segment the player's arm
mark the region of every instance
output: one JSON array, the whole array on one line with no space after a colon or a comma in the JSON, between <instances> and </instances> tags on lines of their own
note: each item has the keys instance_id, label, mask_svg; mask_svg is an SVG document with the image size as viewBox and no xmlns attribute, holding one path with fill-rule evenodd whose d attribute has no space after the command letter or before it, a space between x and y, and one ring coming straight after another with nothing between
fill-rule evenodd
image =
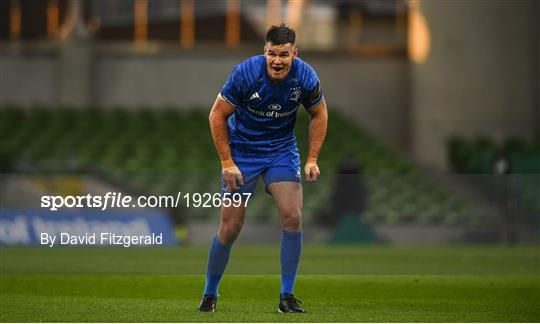
<instances>
[{"instance_id":1,"label":"player's arm","mask_svg":"<svg viewBox=\"0 0 540 324\"><path fill-rule=\"evenodd\" d=\"M228 138L227 121L230 116L234 113L235 109L231 104L227 102L218 95L211 110L209 117L210 128L213 140L222 165L222 175L229 189L234 190L238 189L237 180L242 185L244 184L241 172L233 161L229 145Z\"/></svg>"},{"instance_id":2,"label":"player's arm","mask_svg":"<svg viewBox=\"0 0 540 324\"><path fill-rule=\"evenodd\" d=\"M320 174L319 168L317 164L317 160L325 138L327 131L328 114L325 100L323 98L319 104L307 110L310 115L309 132L309 149L304 170L307 182L313 182L317 180Z\"/></svg>"}]
</instances>

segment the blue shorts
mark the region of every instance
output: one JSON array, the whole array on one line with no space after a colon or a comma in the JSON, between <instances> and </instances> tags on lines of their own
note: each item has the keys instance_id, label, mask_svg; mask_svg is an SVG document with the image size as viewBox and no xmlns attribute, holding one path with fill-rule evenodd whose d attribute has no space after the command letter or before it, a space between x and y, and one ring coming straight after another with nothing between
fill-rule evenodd
<instances>
[{"instance_id":1,"label":"blue shorts","mask_svg":"<svg viewBox=\"0 0 540 324\"><path fill-rule=\"evenodd\" d=\"M260 157L254 156L246 156L232 152L232 156L233 160L242 173L244 185L234 192L254 194L256 186L259 176L262 176L265 184L265 190L269 195L268 184L275 182L293 182L302 183L300 158L298 150L296 148L280 152L277 155ZM221 193L230 192L226 187L226 183L222 178Z\"/></svg>"}]
</instances>

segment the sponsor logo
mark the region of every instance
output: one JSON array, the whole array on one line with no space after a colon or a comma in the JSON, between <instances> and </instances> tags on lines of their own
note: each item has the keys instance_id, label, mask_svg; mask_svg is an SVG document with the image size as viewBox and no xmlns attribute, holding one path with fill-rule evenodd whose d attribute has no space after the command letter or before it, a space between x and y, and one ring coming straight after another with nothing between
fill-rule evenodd
<instances>
[{"instance_id":1,"label":"sponsor logo","mask_svg":"<svg viewBox=\"0 0 540 324\"><path fill-rule=\"evenodd\" d=\"M295 113L296 112L298 107L296 107L292 110L281 113L277 111L262 111L254 109L248 105L247 108L248 111L258 116L263 117L281 118L289 116ZM281 109L281 107L278 108Z\"/></svg>"},{"instance_id":2,"label":"sponsor logo","mask_svg":"<svg viewBox=\"0 0 540 324\"><path fill-rule=\"evenodd\" d=\"M281 106L278 104L270 104L269 106L268 104L268 109L275 111L277 111L281 110Z\"/></svg>"}]
</instances>

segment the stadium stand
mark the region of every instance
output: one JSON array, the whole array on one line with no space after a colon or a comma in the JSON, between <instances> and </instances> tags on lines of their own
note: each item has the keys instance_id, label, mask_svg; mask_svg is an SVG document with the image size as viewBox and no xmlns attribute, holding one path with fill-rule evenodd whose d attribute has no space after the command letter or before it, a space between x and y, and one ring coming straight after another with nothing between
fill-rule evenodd
<instances>
[{"instance_id":1,"label":"stadium stand","mask_svg":"<svg viewBox=\"0 0 540 324\"><path fill-rule=\"evenodd\" d=\"M499 144L487 137L468 139L461 137L452 137L448 142L448 156L452 167L456 172L472 174L496 174L495 165L496 161L504 160L507 165L507 174L503 177L484 177L484 186L492 191L507 191L510 200L517 210L515 211L526 220L540 232L540 140L529 142L522 139L512 137Z\"/></svg>"},{"instance_id":2,"label":"stadium stand","mask_svg":"<svg viewBox=\"0 0 540 324\"><path fill-rule=\"evenodd\" d=\"M219 189L219 164L208 127L207 114L203 109L181 110L171 108L153 109L149 107L132 110L117 108L108 110L59 108L53 110L40 107L25 109L18 107L3 107L0 122L2 137L0 151L2 172L64 173L68 170L75 174L89 173L100 176L132 193L157 195L181 192L216 193ZM421 169L406 160L336 112L332 112L327 139L320 161L323 176L317 185L305 185L304 217L306 222L314 222L319 214L328 206L333 187L339 185L338 166L346 159L358 161L362 168L362 179L366 188L365 208L360 217L368 224L398 224L407 223L453 225L477 222L480 216L467 201L459 198ZM251 219L268 220L276 213L272 202L263 192L263 186L260 182L256 195L249 205ZM490 144L482 142L481 147L487 149L473 162L461 162L470 148L457 143L452 144L456 151L454 159L480 171L485 166L481 163L491 157ZM297 124L298 145L303 157L307 153L308 114L300 113ZM208 218L218 215L213 208L185 208L180 211L183 219Z\"/></svg>"}]
</instances>

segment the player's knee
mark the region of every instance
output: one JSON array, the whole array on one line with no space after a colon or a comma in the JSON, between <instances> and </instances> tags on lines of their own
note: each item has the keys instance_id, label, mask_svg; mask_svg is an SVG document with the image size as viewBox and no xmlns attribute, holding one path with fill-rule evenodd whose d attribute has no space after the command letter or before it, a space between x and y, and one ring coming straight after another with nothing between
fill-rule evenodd
<instances>
[{"instance_id":1,"label":"player's knee","mask_svg":"<svg viewBox=\"0 0 540 324\"><path fill-rule=\"evenodd\" d=\"M300 231L302 226L302 219L300 210L296 209L292 209L288 211L285 211L282 215L282 226L285 230L295 232Z\"/></svg>"},{"instance_id":2,"label":"player's knee","mask_svg":"<svg viewBox=\"0 0 540 324\"><path fill-rule=\"evenodd\" d=\"M232 221L224 223L223 222L220 226L219 231L219 236L222 241L222 243L227 244L233 243L236 239L240 232L242 227L242 222L240 221Z\"/></svg>"}]
</instances>

